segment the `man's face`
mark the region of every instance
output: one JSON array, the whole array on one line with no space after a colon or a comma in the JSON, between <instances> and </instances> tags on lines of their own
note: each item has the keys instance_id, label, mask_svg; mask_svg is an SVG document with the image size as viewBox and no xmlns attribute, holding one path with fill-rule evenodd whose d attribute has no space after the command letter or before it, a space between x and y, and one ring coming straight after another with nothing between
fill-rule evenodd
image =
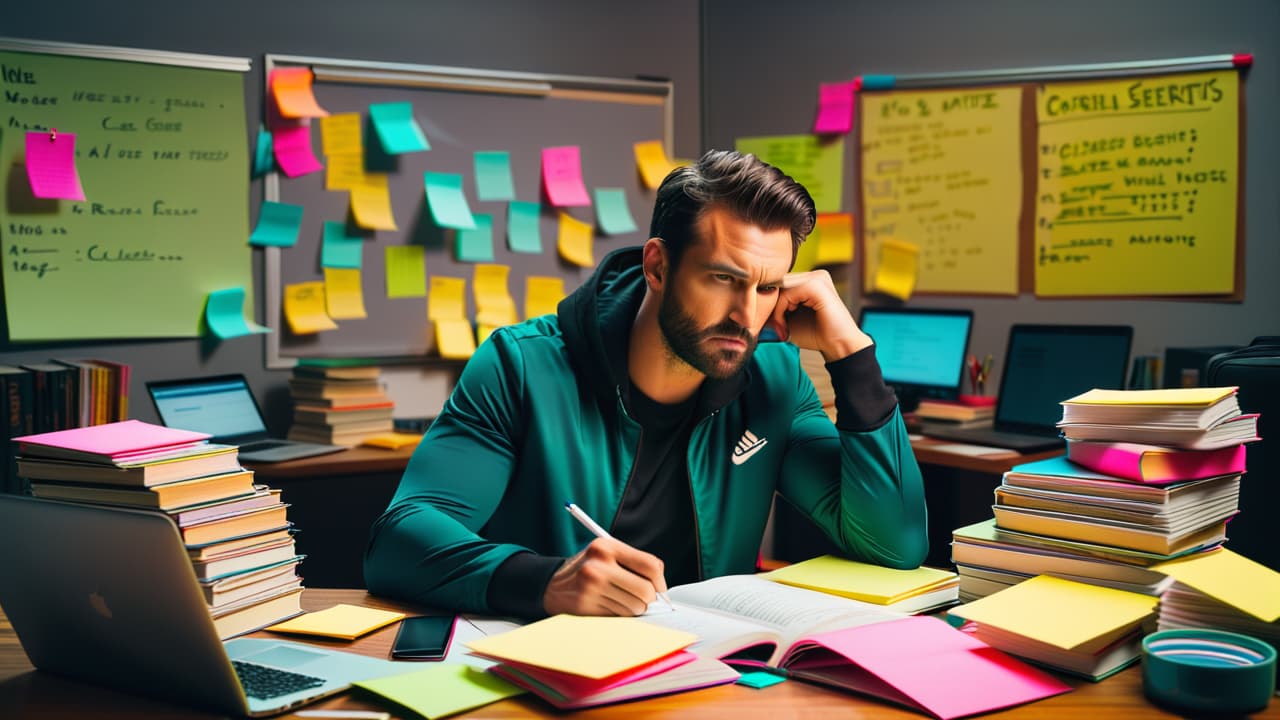
<instances>
[{"instance_id":1,"label":"man's face","mask_svg":"<svg viewBox=\"0 0 1280 720\"><path fill-rule=\"evenodd\" d=\"M728 211L714 208L705 213L697 224L696 235L667 279L659 307L658 322L671 355L706 376L717 379L727 378L738 372L750 358L757 344L759 334L775 308L783 276L788 272L792 258L792 243L789 229L765 230L741 220Z\"/></svg>"}]
</instances>

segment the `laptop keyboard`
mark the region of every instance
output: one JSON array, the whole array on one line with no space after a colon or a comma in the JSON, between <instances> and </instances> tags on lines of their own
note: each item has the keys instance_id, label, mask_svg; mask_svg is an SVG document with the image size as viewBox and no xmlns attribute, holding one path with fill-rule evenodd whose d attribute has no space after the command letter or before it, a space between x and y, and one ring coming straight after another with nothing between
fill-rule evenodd
<instances>
[{"instance_id":1,"label":"laptop keyboard","mask_svg":"<svg viewBox=\"0 0 1280 720\"><path fill-rule=\"evenodd\" d=\"M246 695L257 699L266 700L320 686L326 682L323 678L295 673L261 665L233 660L232 664L239 678Z\"/></svg>"},{"instance_id":2,"label":"laptop keyboard","mask_svg":"<svg viewBox=\"0 0 1280 720\"><path fill-rule=\"evenodd\" d=\"M241 451L258 451L272 449L286 445L287 443L279 441L269 440L262 440L239 446Z\"/></svg>"}]
</instances>

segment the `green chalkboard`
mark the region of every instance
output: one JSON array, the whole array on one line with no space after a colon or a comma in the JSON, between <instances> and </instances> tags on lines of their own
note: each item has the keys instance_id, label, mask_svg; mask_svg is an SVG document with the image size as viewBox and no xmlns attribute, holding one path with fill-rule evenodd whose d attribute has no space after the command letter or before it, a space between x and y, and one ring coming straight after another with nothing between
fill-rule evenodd
<instances>
[{"instance_id":1,"label":"green chalkboard","mask_svg":"<svg viewBox=\"0 0 1280 720\"><path fill-rule=\"evenodd\" d=\"M210 291L237 286L252 292L251 252L247 244L249 175L243 80L248 60L0 40L0 179L5 183L0 212L0 246L10 342L199 336L204 302ZM76 164L86 196L84 201L36 199L32 193L25 166L26 133L53 131L76 135Z\"/></svg>"}]
</instances>

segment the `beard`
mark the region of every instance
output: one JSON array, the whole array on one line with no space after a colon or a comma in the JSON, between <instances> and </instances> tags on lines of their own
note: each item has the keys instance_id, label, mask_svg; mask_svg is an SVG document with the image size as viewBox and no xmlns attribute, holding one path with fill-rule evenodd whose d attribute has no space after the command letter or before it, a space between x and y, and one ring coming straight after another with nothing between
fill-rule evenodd
<instances>
[{"instance_id":1,"label":"beard","mask_svg":"<svg viewBox=\"0 0 1280 720\"><path fill-rule=\"evenodd\" d=\"M751 358L759 340L750 330L729 319L706 328L699 328L695 319L684 312L668 291L662 298L658 314L658 323L669 352L677 358L707 377L718 380L726 379L738 373ZM745 349L719 348L704 347L704 341L716 337L741 339L746 345Z\"/></svg>"}]
</instances>

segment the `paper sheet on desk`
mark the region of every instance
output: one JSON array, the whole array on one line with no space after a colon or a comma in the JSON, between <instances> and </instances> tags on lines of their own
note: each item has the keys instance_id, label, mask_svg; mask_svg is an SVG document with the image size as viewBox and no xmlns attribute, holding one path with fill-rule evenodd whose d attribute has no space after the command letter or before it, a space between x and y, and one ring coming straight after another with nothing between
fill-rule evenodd
<instances>
[{"instance_id":1,"label":"paper sheet on desk","mask_svg":"<svg viewBox=\"0 0 1280 720\"><path fill-rule=\"evenodd\" d=\"M924 446L931 450L969 456L1016 456L1020 454L1016 451L1002 448L956 443L941 443Z\"/></svg>"}]
</instances>

